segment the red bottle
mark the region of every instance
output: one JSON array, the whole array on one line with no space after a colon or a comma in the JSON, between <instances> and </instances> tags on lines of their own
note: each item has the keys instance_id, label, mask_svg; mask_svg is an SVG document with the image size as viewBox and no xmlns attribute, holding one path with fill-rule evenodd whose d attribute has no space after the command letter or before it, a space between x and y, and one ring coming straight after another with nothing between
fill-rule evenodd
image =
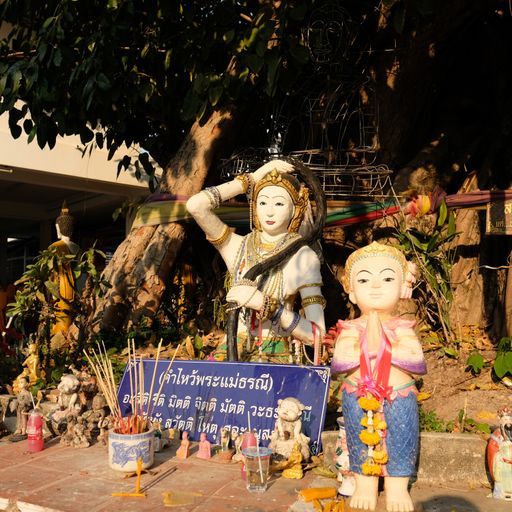
<instances>
[{"instance_id":1,"label":"red bottle","mask_svg":"<svg viewBox=\"0 0 512 512\"><path fill-rule=\"evenodd\" d=\"M255 434L252 432L245 432L242 436L242 440L241 447L242 451L246 448L253 446L257 446L258 443ZM246 472L245 463L242 463L241 472L241 476L244 481L246 480Z\"/></svg>"},{"instance_id":2,"label":"red bottle","mask_svg":"<svg viewBox=\"0 0 512 512\"><path fill-rule=\"evenodd\" d=\"M41 414L38 409L34 409L36 410L32 410L29 416L27 424L28 446L28 450L31 452L38 452L44 449L44 443L42 427L43 425L43 419Z\"/></svg>"}]
</instances>

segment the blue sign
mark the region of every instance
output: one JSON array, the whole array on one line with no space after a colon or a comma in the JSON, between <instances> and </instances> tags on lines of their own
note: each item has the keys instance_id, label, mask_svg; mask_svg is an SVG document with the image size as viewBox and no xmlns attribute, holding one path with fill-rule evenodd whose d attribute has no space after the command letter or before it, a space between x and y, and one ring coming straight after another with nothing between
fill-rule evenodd
<instances>
[{"instance_id":1,"label":"blue sign","mask_svg":"<svg viewBox=\"0 0 512 512\"><path fill-rule=\"evenodd\" d=\"M153 420L160 421L163 428L175 428L188 432L192 440L198 440L200 433L204 432L212 443L220 444L221 428L226 427L232 432L242 433L250 428L257 430L257 434L263 445L267 445L276 423L278 400L290 397L296 398L306 407L301 416L303 433L310 438L312 453L318 453L320 446L320 436L324 425L330 378L330 369L325 367L232 362L220 362L175 360L170 368L169 361L159 361L157 364L151 401L149 396L151 383L155 369L156 360L142 360L144 379L144 410L149 412ZM131 414L130 383L130 370L127 366L118 390L118 396L123 416ZM138 375L140 360L132 364L132 376Z\"/></svg>"}]
</instances>

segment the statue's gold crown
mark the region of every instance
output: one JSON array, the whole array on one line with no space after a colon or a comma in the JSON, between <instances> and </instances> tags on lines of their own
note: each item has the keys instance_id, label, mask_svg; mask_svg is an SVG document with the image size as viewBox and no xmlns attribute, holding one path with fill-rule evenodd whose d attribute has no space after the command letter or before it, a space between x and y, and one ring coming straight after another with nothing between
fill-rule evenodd
<instances>
[{"instance_id":1,"label":"statue's gold crown","mask_svg":"<svg viewBox=\"0 0 512 512\"><path fill-rule=\"evenodd\" d=\"M259 192L265 187L274 185L284 188L289 194L295 207L294 214L288 228L288 232L297 232L303 219L307 207L309 203L309 190L306 186L301 186L298 180L292 175L284 173L280 173L277 169L273 169L257 182L254 187L252 196L253 210L253 224L258 230L262 230L257 218L255 205Z\"/></svg>"},{"instance_id":2,"label":"statue's gold crown","mask_svg":"<svg viewBox=\"0 0 512 512\"><path fill-rule=\"evenodd\" d=\"M402 269L403 275L403 279L405 280L407 272L407 261L404 255L400 250L393 246L379 243L374 241L374 242L351 253L346 262L343 276L342 277L342 284L346 292L349 293L351 289L351 274L354 264L364 258L386 255L398 261Z\"/></svg>"}]
</instances>

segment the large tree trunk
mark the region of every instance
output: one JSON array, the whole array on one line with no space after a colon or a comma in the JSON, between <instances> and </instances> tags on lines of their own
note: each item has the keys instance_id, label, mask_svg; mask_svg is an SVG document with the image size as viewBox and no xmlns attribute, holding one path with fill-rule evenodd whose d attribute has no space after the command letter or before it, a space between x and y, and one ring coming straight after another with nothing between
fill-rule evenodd
<instances>
[{"instance_id":1,"label":"large tree trunk","mask_svg":"<svg viewBox=\"0 0 512 512\"><path fill-rule=\"evenodd\" d=\"M137 323L143 315L151 318L158 309L169 278L170 271L179 252L185 236L184 226L178 223L171 223L155 226L145 226L132 230L118 248L104 272L104 277L112 286L104 298L98 302L94 317L94 329L118 329L130 322ZM174 194L189 196L199 192L202 188L210 168L221 146L231 134L234 120L234 109L230 108L223 111L214 111L204 124L194 123L182 145L165 170L160 187L162 192L170 192Z\"/></svg>"}]
</instances>

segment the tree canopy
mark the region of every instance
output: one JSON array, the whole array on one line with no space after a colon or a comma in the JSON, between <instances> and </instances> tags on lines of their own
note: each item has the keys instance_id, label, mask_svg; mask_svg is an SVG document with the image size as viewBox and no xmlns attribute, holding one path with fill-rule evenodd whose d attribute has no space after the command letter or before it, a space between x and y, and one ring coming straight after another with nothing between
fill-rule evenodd
<instances>
[{"instance_id":1,"label":"tree canopy","mask_svg":"<svg viewBox=\"0 0 512 512\"><path fill-rule=\"evenodd\" d=\"M309 57L301 38L301 23L311 6L311 1L269 2L229 0L221 1L166 2L159 0L49 0L5 0L0 7L3 36L0 40L0 113L9 111L9 124L13 137L19 137L24 132L42 148L54 146L57 135L79 134L84 145L94 141L100 147L106 146L112 155L118 147L136 142L147 148L161 165L165 165L182 140L194 120L204 118L210 110L238 100L242 94L271 97L290 89ZM147 154L141 153L140 163L147 172L152 173ZM129 166L129 156L121 164Z\"/></svg>"}]
</instances>

